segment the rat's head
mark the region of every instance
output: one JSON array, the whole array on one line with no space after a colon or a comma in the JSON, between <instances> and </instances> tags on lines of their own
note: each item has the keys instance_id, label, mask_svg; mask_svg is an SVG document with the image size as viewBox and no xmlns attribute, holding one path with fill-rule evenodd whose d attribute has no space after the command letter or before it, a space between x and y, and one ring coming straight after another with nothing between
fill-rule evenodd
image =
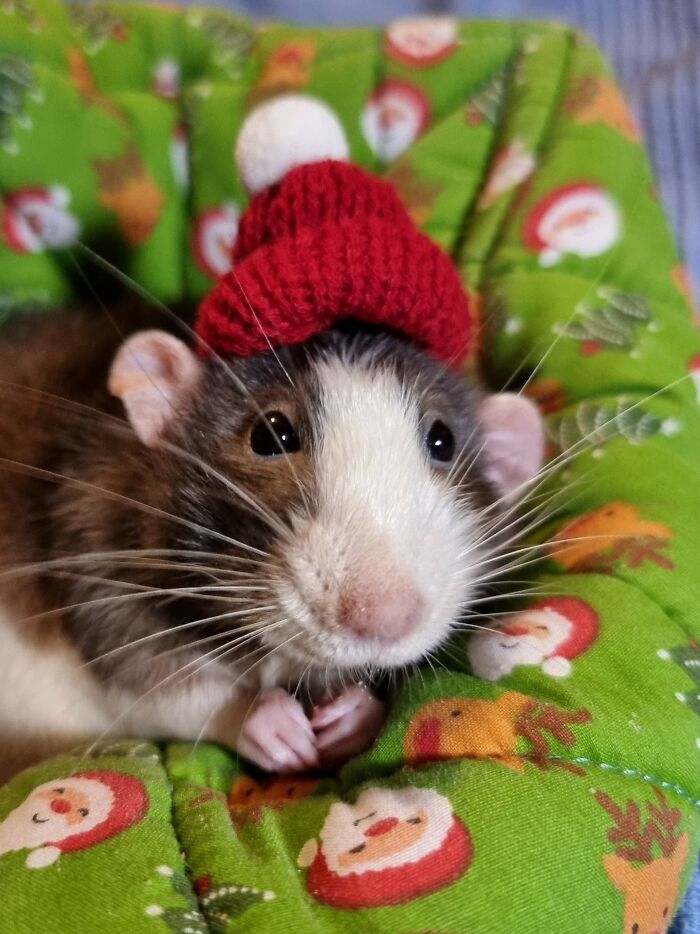
<instances>
[{"instance_id":1,"label":"rat's head","mask_svg":"<svg viewBox=\"0 0 700 934\"><path fill-rule=\"evenodd\" d=\"M530 402L512 395L486 396L404 341L390 335L335 331L279 352L242 359L200 361L182 342L159 331L137 333L121 348L111 371L110 390L122 399L133 428L143 443L161 453L168 511L212 533L176 531L178 548L234 555L254 574L260 611L254 618L262 646L275 647L295 667L355 669L402 666L417 661L445 639L478 587L489 551L482 542L490 533L484 519L490 504L513 496L540 467L543 437L538 415Z\"/></svg>"}]
</instances>

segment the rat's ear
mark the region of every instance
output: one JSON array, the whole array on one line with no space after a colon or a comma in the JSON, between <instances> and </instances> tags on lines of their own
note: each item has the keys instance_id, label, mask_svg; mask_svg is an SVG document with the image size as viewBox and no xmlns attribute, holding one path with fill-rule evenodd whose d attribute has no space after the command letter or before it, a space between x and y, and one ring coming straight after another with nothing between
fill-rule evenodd
<instances>
[{"instance_id":1,"label":"rat's ear","mask_svg":"<svg viewBox=\"0 0 700 934\"><path fill-rule=\"evenodd\" d=\"M524 493L527 482L535 477L542 465L544 457L544 433L541 415L533 402L523 396L512 393L501 393L488 396L480 403L479 418L485 438L486 474L501 496L506 497L519 493Z\"/></svg>"},{"instance_id":2,"label":"rat's ear","mask_svg":"<svg viewBox=\"0 0 700 934\"><path fill-rule=\"evenodd\" d=\"M182 341L160 330L149 330L136 333L125 341L118 351L111 368L108 383L109 391L122 400L130 422L140 440L150 447L157 446L168 424L176 415L183 401L193 392L200 375L200 364L193 353Z\"/></svg>"}]
</instances>

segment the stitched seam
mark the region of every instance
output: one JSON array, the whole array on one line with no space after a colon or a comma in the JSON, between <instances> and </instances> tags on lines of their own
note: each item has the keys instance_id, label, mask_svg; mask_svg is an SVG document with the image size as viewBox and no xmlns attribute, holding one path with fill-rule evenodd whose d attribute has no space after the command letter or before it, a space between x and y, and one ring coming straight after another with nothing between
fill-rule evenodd
<instances>
[{"instance_id":1,"label":"stitched seam","mask_svg":"<svg viewBox=\"0 0 700 934\"><path fill-rule=\"evenodd\" d=\"M582 765L591 766L607 772L611 772L625 777L639 779L648 784L660 787L674 793L688 802L700 813L700 798L695 797L681 786L675 783L643 771L596 760L586 756L576 756L568 757L555 754L540 756L514 753L510 755L477 755L438 760L422 763L423 766L470 761L490 761L504 764L515 761L528 762L536 766L545 763L560 763L566 765Z\"/></svg>"}]
</instances>

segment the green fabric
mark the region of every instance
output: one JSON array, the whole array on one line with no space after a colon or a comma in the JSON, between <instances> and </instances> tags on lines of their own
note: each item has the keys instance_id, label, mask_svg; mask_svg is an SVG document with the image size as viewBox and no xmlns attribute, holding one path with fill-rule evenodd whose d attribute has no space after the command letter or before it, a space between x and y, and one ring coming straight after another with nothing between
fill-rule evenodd
<instances>
[{"instance_id":1,"label":"green fabric","mask_svg":"<svg viewBox=\"0 0 700 934\"><path fill-rule=\"evenodd\" d=\"M543 564L524 573L554 599L535 616L495 617L498 626L567 619L579 641L509 671L499 635L488 644L456 640L438 668L400 688L379 742L334 778L272 783L246 777L233 756L215 747L154 747L126 742L44 763L0 790L0 932L47 932L422 931L531 934L664 931L678 904L700 842L700 581L700 413L693 371L700 349L682 273L635 128L599 54L585 39L555 24L464 23L425 61L410 55L406 26L388 32L303 30L278 24L260 28L218 12L114 5L62 6L50 0L0 0L0 316L58 303L81 289L85 255L74 246L78 237L163 300L201 296L212 283L211 254L193 248L211 211L231 227L246 201L231 156L244 113L271 94L291 89L317 95L333 107L345 128L353 160L392 179L418 223L453 254L468 287L492 386L524 383L546 411L551 453L563 460L546 489L568 491L541 540L551 540ZM31 817L59 796L82 793L105 817L81 843L27 837ZM394 92L419 134L367 136L367 101L377 88ZM26 189L37 189L55 209L53 227L27 225ZM172 141L185 125L189 140L189 183L173 156ZM110 790L114 772L139 776L138 794Z\"/></svg>"}]
</instances>

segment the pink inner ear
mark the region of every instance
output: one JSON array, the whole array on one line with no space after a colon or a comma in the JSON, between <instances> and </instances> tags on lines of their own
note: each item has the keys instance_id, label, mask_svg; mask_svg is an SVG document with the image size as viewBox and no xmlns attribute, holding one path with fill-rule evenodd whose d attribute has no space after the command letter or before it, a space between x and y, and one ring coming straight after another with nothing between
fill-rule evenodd
<instances>
[{"instance_id":1,"label":"pink inner ear","mask_svg":"<svg viewBox=\"0 0 700 934\"><path fill-rule=\"evenodd\" d=\"M485 436L485 451L487 459L487 475L502 496L524 493L527 482L535 477L542 465L544 457L544 432L541 416L535 404L525 397L512 393L502 393L489 396L480 404L479 416Z\"/></svg>"},{"instance_id":2,"label":"pink inner ear","mask_svg":"<svg viewBox=\"0 0 700 934\"><path fill-rule=\"evenodd\" d=\"M167 427L177 415L187 397L194 391L200 375L200 364L187 346L180 340L162 331L152 330L137 333L127 340L118 351L110 371L108 386L110 392L122 400L129 420L139 438L148 446L157 446Z\"/></svg>"}]
</instances>

